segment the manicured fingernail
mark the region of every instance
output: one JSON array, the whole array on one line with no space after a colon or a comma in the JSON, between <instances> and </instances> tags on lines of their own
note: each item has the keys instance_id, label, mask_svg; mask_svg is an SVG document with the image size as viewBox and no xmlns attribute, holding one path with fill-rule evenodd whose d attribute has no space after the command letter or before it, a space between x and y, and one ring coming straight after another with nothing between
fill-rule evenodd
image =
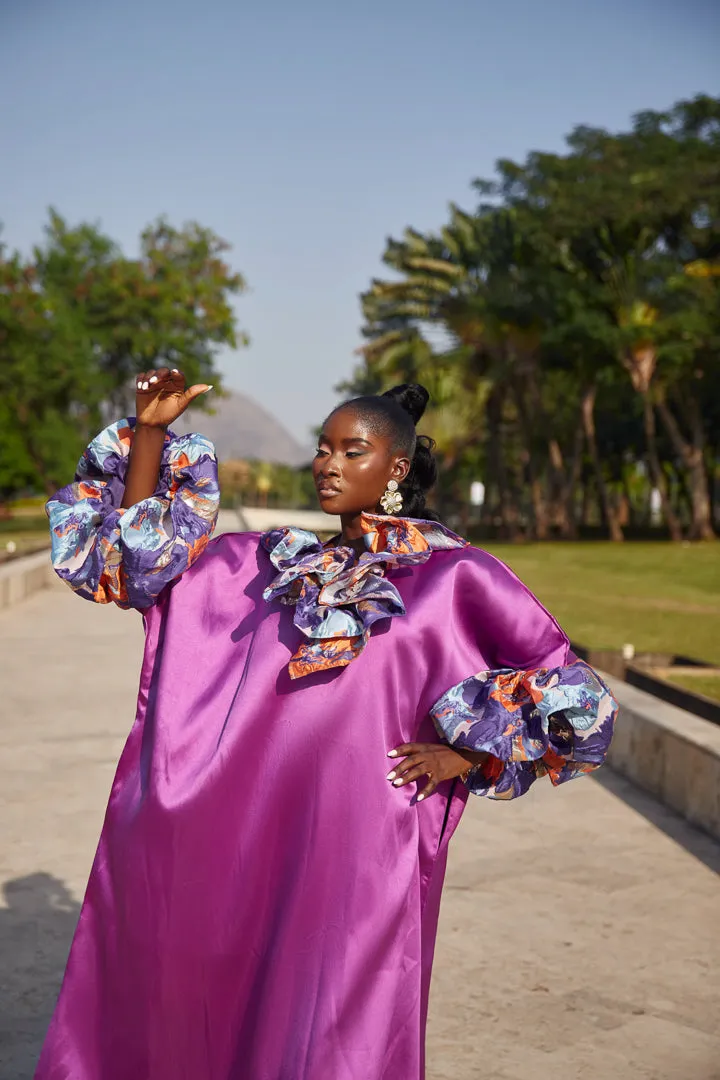
<instances>
[{"instance_id":1,"label":"manicured fingernail","mask_svg":"<svg viewBox=\"0 0 720 1080\"><path fill-rule=\"evenodd\" d=\"M179 369L171 369L172 373L179 373Z\"/></svg>"},{"instance_id":2,"label":"manicured fingernail","mask_svg":"<svg viewBox=\"0 0 720 1080\"><path fill-rule=\"evenodd\" d=\"M140 390L142 389L142 383L138 382L137 385L137 389Z\"/></svg>"},{"instance_id":3,"label":"manicured fingernail","mask_svg":"<svg viewBox=\"0 0 720 1080\"><path fill-rule=\"evenodd\" d=\"M203 392L203 393L207 393L214 389L214 385L209 385Z\"/></svg>"},{"instance_id":4,"label":"manicured fingernail","mask_svg":"<svg viewBox=\"0 0 720 1080\"><path fill-rule=\"evenodd\" d=\"M417 800L415 801L419 802L422 801L425 797L425 795L423 794L421 794L417 796Z\"/></svg>"},{"instance_id":5,"label":"manicured fingernail","mask_svg":"<svg viewBox=\"0 0 720 1080\"><path fill-rule=\"evenodd\" d=\"M387 756L393 758L398 756L398 754L396 750L392 750L388 752Z\"/></svg>"},{"instance_id":6,"label":"manicured fingernail","mask_svg":"<svg viewBox=\"0 0 720 1080\"><path fill-rule=\"evenodd\" d=\"M142 383L142 389L145 390L149 389L149 383L146 381Z\"/></svg>"},{"instance_id":7,"label":"manicured fingernail","mask_svg":"<svg viewBox=\"0 0 720 1080\"><path fill-rule=\"evenodd\" d=\"M396 776L396 771L392 771L387 775L386 779L389 781L394 780Z\"/></svg>"},{"instance_id":8,"label":"manicured fingernail","mask_svg":"<svg viewBox=\"0 0 720 1080\"><path fill-rule=\"evenodd\" d=\"M403 782L401 776L393 781L393 786L401 786Z\"/></svg>"},{"instance_id":9,"label":"manicured fingernail","mask_svg":"<svg viewBox=\"0 0 720 1080\"><path fill-rule=\"evenodd\" d=\"M154 376L150 378L149 383L151 384L157 381L157 376Z\"/></svg>"}]
</instances>

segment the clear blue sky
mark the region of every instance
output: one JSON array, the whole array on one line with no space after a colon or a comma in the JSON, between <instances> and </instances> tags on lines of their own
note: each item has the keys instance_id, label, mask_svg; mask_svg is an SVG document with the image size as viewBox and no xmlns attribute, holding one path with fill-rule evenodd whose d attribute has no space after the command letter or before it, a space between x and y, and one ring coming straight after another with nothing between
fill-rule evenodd
<instances>
[{"instance_id":1,"label":"clear blue sky","mask_svg":"<svg viewBox=\"0 0 720 1080\"><path fill-rule=\"evenodd\" d=\"M720 80L720 5L709 0L493 0L366 0L361 5L335 0L126 0L112 4L91 0L0 0L0 213L6 243L27 251L38 239L50 203L70 220L96 220L131 253L143 226L164 212L177 224L192 218L215 229L233 245L232 262L246 277L252 291L237 304L241 324L251 333L252 347L222 358L226 382L263 402L301 439L334 403L333 385L350 372L359 340L359 293L378 272L386 235L398 235L408 223L422 230L442 225L449 200L472 208L471 178L490 175L497 157L521 158L531 149L561 150L564 135L579 122L622 129L639 108L660 108L701 91L717 93Z\"/></svg>"}]
</instances>

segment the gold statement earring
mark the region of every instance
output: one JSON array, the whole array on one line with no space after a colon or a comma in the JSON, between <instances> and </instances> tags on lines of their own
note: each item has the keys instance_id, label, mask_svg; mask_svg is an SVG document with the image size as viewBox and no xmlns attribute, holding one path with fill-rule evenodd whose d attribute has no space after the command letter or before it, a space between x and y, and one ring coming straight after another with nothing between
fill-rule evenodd
<instances>
[{"instance_id":1,"label":"gold statement earring","mask_svg":"<svg viewBox=\"0 0 720 1080\"><path fill-rule=\"evenodd\" d=\"M388 482L386 491L380 499L380 504L387 515L396 515L401 511L403 504L403 499L401 494L398 489L398 482L391 478Z\"/></svg>"}]
</instances>

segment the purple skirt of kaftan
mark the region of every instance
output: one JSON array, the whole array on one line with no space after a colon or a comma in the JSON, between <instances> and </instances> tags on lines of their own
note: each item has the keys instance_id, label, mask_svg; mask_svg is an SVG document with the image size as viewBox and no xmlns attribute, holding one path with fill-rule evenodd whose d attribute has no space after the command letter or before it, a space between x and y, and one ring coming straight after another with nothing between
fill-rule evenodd
<instances>
[{"instance_id":1,"label":"purple skirt of kaftan","mask_svg":"<svg viewBox=\"0 0 720 1080\"><path fill-rule=\"evenodd\" d=\"M446 691L474 673L488 669L553 667L567 663L567 639L554 621L505 566L474 548L434 552L427 564L388 571L408 614L377 624L362 655L345 667L290 680L287 664L300 643L291 608L261 598L276 573L256 534L222 536L145 614L147 636L136 719L119 763L62 990L35 1080L419 1080L423 1075L424 1032L432 961L448 841L461 815L468 790L458 781L418 804L414 784L397 790L387 782L388 750L405 741L439 741L429 710Z\"/></svg>"}]
</instances>

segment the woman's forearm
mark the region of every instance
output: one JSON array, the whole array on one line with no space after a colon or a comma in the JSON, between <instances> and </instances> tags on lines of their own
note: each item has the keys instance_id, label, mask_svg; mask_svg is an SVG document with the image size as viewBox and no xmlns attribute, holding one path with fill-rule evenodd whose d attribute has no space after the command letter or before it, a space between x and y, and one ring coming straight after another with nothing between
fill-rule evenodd
<instances>
[{"instance_id":1,"label":"woman's forearm","mask_svg":"<svg viewBox=\"0 0 720 1080\"><path fill-rule=\"evenodd\" d=\"M127 478L121 507L129 508L139 502L152 496L157 488L166 430L163 426L147 426L139 424L134 427Z\"/></svg>"}]
</instances>

